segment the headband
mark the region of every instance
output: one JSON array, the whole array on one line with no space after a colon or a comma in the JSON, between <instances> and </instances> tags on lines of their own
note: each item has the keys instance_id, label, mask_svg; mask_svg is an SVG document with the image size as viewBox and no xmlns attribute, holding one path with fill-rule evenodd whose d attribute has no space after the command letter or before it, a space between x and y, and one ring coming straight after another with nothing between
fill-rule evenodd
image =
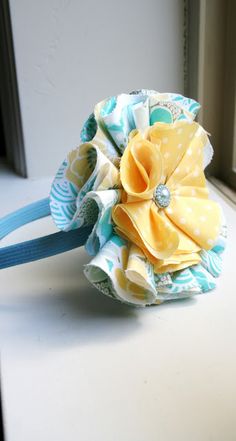
<instances>
[{"instance_id":1,"label":"headband","mask_svg":"<svg viewBox=\"0 0 236 441\"><path fill-rule=\"evenodd\" d=\"M45 216L51 215L60 232L47 236L0 249L0 269L54 255L84 245L92 259L84 268L85 277L103 294L129 304L143 306L162 303L167 300L180 299L211 290L216 286L215 278L220 275L222 264L222 253L225 249L226 233L226 223L221 207L209 197L204 170L212 159L213 151L206 132L194 119L200 107L196 101L174 93L160 93L150 90L141 90L108 98L96 105L93 112L86 121L81 132L81 145L70 152L60 167L52 184L50 197L34 203L11 214L0 220L0 238L22 225Z\"/></svg>"}]
</instances>

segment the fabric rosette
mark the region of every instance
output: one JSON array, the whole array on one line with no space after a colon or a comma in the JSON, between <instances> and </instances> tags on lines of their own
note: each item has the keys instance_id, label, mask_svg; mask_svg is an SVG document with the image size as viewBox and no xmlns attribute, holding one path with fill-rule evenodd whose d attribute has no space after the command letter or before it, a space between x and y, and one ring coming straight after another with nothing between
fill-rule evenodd
<instances>
[{"instance_id":1,"label":"fabric rosette","mask_svg":"<svg viewBox=\"0 0 236 441\"><path fill-rule=\"evenodd\" d=\"M89 281L103 293L127 303L142 306L161 303L166 300L178 299L209 291L215 287L215 278L220 275L222 263L222 253L225 247L226 227L222 210L216 202L210 199L204 172L214 153L206 132L194 119L200 107L197 102L177 94L142 90L112 97L98 103L82 129L80 146L70 152L59 169L52 185L50 203L52 216L59 229L66 231L84 226L91 226L91 231L85 246L87 251L93 258L85 267L84 272Z\"/></svg>"}]
</instances>

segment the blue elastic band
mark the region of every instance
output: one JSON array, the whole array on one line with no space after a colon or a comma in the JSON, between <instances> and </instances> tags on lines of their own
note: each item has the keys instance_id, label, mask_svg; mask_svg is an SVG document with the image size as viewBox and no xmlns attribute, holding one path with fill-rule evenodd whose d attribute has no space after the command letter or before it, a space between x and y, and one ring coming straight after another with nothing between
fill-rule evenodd
<instances>
[{"instance_id":1,"label":"blue elastic band","mask_svg":"<svg viewBox=\"0 0 236 441\"><path fill-rule=\"evenodd\" d=\"M41 200L37 201L11 213L0 219L0 239L1 239L16 229L30 222L50 215L50 211L49 198L46 198Z\"/></svg>"},{"instance_id":2,"label":"blue elastic band","mask_svg":"<svg viewBox=\"0 0 236 441\"><path fill-rule=\"evenodd\" d=\"M91 231L92 227L84 227L67 232L59 232L35 239L2 248L0 248L0 269L9 267L41 259L61 253L65 252L84 245ZM0 219L0 239L1 239L14 230L30 222L50 215L49 198L45 198L20 209Z\"/></svg>"}]
</instances>

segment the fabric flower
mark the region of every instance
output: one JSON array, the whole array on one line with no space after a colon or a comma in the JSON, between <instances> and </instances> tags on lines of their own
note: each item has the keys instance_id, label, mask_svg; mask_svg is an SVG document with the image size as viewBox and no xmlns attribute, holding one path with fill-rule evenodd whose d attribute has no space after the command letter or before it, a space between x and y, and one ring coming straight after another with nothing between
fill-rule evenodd
<instances>
[{"instance_id":1,"label":"fabric flower","mask_svg":"<svg viewBox=\"0 0 236 441\"><path fill-rule=\"evenodd\" d=\"M205 130L193 120L200 106L195 101L176 94L163 94L153 91L142 90L128 94L121 94L98 103L83 128L81 134L82 144L70 153L60 168L53 183L50 197L52 216L58 227L65 231L91 224L91 233L86 244L87 251L95 257L85 268L85 275L97 288L105 294L125 302L138 305L157 304L167 300L185 297L212 289L215 285L214 279L221 272L221 254L225 246L226 228L222 212L218 204L210 200L203 170L212 158L212 149Z\"/></svg>"},{"instance_id":2,"label":"fabric flower","mask_svg":"<svg viewBox=\"0 0 236 441\"><path fill-rule=\"evenodd\" d=\"M203 153L204 147L208 141L206 134L197 123L180 122L171 124L156 123L152 128L148 130L146 140L139 133L130 140L122 157L120 168L121 183L125 193L122 198L124 202L115 206L113 210L113 219L116 226L116 232L140 247L145 255L154 265L156 272L166 269L179 269L201 261L197 253L202 249L211 249L219 234L221 218L220 208L215 202L208 199L208 191L203 170ZM158 189L167 194L167 204L158 202Z\"/></svg>"}]
</instances>

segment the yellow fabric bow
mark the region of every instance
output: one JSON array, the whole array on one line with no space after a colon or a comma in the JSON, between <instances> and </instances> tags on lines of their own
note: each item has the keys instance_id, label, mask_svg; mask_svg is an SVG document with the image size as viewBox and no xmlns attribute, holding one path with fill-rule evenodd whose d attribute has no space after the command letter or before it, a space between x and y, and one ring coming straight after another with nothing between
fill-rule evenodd
<instances>
[{"instance_id":1,"label":"yellow fabric bow","mask_svg":"<svg viewBox=\"0 0 236 441\"><path fill-rule=\"evenodd\" d=\"M122 202L114 207L112 211L112 217L116 227L117 233L138 246L153 265L155 272L175 271L196 263L200 261L199 252L202 248L208 250L212 248L219 234L221 214L218 204L210 200L203 169L203 150L209 141L203 129L196 122L177 122L172 124L158 123L148 129L145 134L138 132L130 140L121 159L120 168L120 177L123 190ZM170 202L167 208L159 208L155 202L154 193L159 184L165 184L170 193Z\"/></svg>"}]
</instances>

